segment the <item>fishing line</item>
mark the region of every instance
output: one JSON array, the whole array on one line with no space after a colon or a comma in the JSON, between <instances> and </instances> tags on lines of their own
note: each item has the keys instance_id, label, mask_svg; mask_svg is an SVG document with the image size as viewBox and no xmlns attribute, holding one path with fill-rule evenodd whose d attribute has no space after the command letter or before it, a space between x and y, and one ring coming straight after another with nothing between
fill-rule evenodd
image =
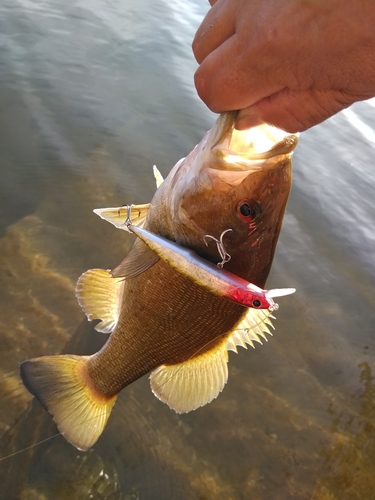
<instances>
[{"instance_id":1,"label":"fishing line","mask_svg":"<svg viewBox=\"0 0 375 500\"><path fill-rule=\"evenodd\" d=\"M26 451L41 444L50 440L62 434L60 432L43 440L39 441L39 442L24 448L13 453L4 457L0 457L0 462L6 459L8 459Z\"/></svg>"},{"instance_id":2,"label":"fishing line","mask_svg":"<svg viewBox=\"0 0 375 500\"><path fill-rule=\"evenodd\" d=\"M59 432L51 436L26 447L11 454L4 457L0 457L0 462L22 453L28 450L38 446L42 444L59 436L63 436L63 432ZM108 410L102 412L102 413L90 418L90 419L86 420L86 424L93 420L100 418L104 415L111 414L109 413L114 413L119 410L117 409L113 409L115 410ZM81 427L78 425L74 425L73 428L77 427ZM84 451L76 449L79 451L83 453L83 452Z\"/></svg>"}]
</instances>

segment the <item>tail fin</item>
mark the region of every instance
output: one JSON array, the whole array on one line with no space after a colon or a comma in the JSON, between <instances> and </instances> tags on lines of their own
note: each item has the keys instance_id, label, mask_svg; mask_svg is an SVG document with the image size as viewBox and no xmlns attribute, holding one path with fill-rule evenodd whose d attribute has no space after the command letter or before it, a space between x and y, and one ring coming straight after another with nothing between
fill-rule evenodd
<instances>
[{"instance_id":1,"label":"tail fin","mask_svg":"<svg viewBox=\"0 0 375 500\"><path fill-rule=\"evenodd\" d=\"M52 415L62 435L73 445L80 450L86 451L96 442L104 429L117 396L109 399L95 391L91 384L86 371L86 356L61 355L36 358L23 362L20 367L21 377L26 387Z\"/></svg>"}]
</instances>

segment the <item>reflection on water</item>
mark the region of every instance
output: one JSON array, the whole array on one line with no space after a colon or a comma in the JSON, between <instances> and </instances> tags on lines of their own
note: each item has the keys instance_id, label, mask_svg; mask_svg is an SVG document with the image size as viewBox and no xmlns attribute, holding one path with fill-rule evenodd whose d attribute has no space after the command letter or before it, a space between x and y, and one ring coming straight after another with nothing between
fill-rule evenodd
<instances>
[{"instance_id":1,"label":"reflection on water","mask_svg":"<svg viewBox=\"0 0 375 500\"><path fill-rule=\"evenodd\" d=\"M151 395L146 377L124 390L101 439L89 454L81 454L59 437L0 462L1 498L181 499L367 500L373 498L374 430L375 276L374 239L375 134L374 101L360 103L301 136L294 160L294 183L268 287L296 286L297 293L280 301L275 334L266 345L230 356L228 385L218 399L200 410L179 417ZM179 158L190 152L214 119L197 98L193 85L194 63L190 47L192 36L208 5L199 1L130 0L125 3L103 0L56 1L1 0L0 11L0 308L0 455L4 457L56 433L52 420L24 389L18 377L18 363L27 358L64 351L89 353L104 339L87 326L74 296L74 283L81 272L92 267L110 268L117 264L131 244L131 238L92 215L92 208L150 201L155 187L151 169L154 162L165 175Z\"/></svg>"}]
</instances>

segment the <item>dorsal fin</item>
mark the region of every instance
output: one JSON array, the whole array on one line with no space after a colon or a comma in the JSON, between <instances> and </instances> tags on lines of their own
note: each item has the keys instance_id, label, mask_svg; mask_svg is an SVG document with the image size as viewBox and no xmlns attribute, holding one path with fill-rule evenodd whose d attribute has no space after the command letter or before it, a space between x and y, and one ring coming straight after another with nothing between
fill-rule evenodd
<instances>
[{"instance_id":1,"label":"dorsal fin","mask_svg":"<svg viewBox=\"0 0 375 500\"><path fill-rule=\"evenodd\" d=\"M153 171L156 182L157 189L162 184L164 180L162 175L156 166L155 164L153 167Z\"/></svg>"},{"instance_id":2,"label":"dorsal fin","mask_svg":"<svg viewBox=\"0 0 375 500\"><path fill-rule=\"evenodd\" d=\"M89 320L99 319L103 320L94 329L104 333L110 333L115 327L117 323L121 304L122 284L123 279L114 278L108 270L96 269L91 269L81 275L77 282L76 289L76 296L79 303Z\"/></svg>"},{"instance_id":3,"label":"dorsal fin","mask_svg":"<svg viewBox=\"0 0 375 500\"><path fill-rule=\"evenodd\" d=\"M125 221L127 220L129 214L127 205L120 207L115 207L96 209L93 210L98 216L114 225L116 227L122 229L126 229ZM130 216L133 225L140 227L143 226L144 221L150 207L150 204L144 204L140 205L131 205Z\"/></svg>"},{"instance_id":4,"label":"dorsal fin","mask_svg":"<svg viewBox=\"0 0 375 500\"><path fill-rule=\"evenodd\" d=\"M138 275L144 272L156 263L159 259L156 253L151 250L148 246L139 239L137 239L135 243L127 255L123 260L111 273L114 278L125 278L129 279Z\"/></svg>"}]
</instances>

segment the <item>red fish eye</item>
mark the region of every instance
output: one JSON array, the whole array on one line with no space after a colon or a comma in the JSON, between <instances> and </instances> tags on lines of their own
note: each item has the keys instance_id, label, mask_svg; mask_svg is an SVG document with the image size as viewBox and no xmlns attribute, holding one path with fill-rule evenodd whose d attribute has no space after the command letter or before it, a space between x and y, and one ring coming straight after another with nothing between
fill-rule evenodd
<instances>
[{"instance_id":1,"label":"red fish eye","mask_svg":"<svg viewBox=\"0 0 375 500\"><path fill-rule=\"evenodd\" d=\"M240 219L244 221L245 222L250 222L254 220L258 212L259 208L258 204L253 200L250 200L247 199L240 201L237 206L237 213Z\"/></svg>"}]
</instances>

